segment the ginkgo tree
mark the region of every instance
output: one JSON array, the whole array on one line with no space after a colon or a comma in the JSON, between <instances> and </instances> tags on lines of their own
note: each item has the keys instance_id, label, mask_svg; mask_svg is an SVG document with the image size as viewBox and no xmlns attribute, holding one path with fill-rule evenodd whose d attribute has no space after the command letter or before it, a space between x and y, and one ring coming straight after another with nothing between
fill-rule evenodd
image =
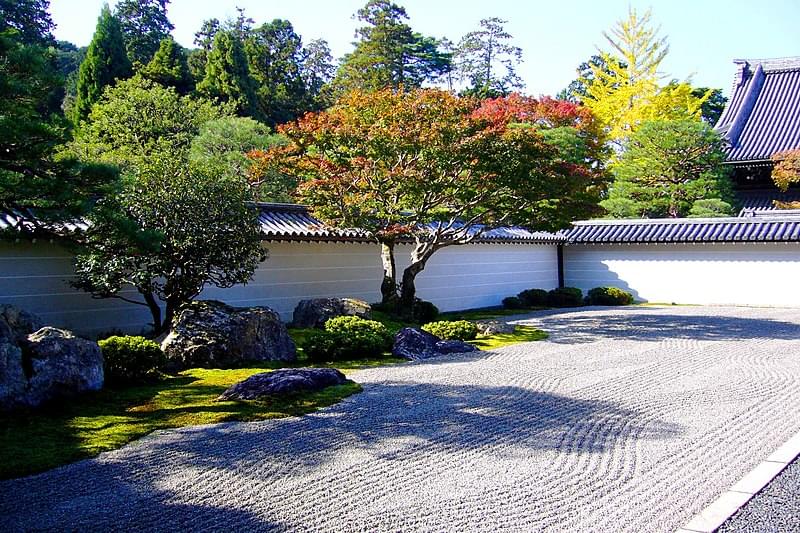
<instances>
[{"instance_id":1,"label":"ginkgo tree","mask_svg":"<svg viewBox=\"0 0 800 533\"><path fill-rule=\"evenodd\" d=\"M483 102L431 88L404 92L385 90L368 93L357 91L348 93L333 107L279 128L289 140L289 145L264 152L251 152L253 178L277 168L299 179L298 199L310 205L317 216L335 227L358 228L381 244L384 267L383 302L396 304L399 313L413 316L416 298L415 279L438 249L477 241L490 229L506 225L523 225L531 229L559 230L575 219L594 215L606 179L601 165L592 159L590 146L597 145L590 113L576 105L552 100L539 101L516 96ZM394 256L396 242L412 241L410 259L397 284Z\"/></svg>"},{"instance_id":2,"label":"ginkgo tree","mask_svg":"<svg viewBox=\"0 0 800 533\"><path fill-rule=\"evenodd\" d=\"M659 35L659 28L651 25L652 13L648 10L641 14L631 7L626 18L619 21L610 31L602 33L610 46L610 51L602 51L598 60L588 64L591 74L581 81L585 91L580 101L592 111L604 128L609 139L621 145L640 123L650 120L673 120L700 119L703 103L710 97L711 91L698 97L689 83L672 81L666 84L662 83L663 74L658 70L670 50L666 38Z\"/></svg>"}]
</instances>

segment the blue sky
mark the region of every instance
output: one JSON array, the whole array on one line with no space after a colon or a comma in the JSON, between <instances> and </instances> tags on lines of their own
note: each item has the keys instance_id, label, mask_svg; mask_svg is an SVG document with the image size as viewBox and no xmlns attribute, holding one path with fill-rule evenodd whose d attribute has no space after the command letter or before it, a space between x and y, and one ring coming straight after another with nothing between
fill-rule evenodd
<instances>
[{"instance_id":1,"label":"blue sky","mask_svg":"<svg viewBox=\"0 0 800 533\"><path fill-rule=\"evenodd\" d=\"M495 16L508 20L507 28L523 51L523 63L517 70L527 84L524 92L535 95L556 93L574 78L575 68L605 43L601 33L626 14L629 5L642 10L652 6L653 17L669 40L670 52L661 69L672 78L684 79L691 76L694 84L721 88L728 94L734 69L732 59L800 56L800 0L675 0L642 2L623 0L572 0L568 1L510 0L395 0L406 8L413 28L423 34L457 40L464 34L476 28L480 19ZM336 58L351 50L354 30L360 24L351 17L366 0L173 0L169 7L169 16L176 28L173 33L177 42L191 47L194 33L207 17L223 19L234 16L239 5L258 23L278 18L287 18L306 41L321 37L328 41ZM85 45L90 41L103 0L51 0L51 12L57 27L55 33L58 38Z\"/></svg>"}]
</instances>

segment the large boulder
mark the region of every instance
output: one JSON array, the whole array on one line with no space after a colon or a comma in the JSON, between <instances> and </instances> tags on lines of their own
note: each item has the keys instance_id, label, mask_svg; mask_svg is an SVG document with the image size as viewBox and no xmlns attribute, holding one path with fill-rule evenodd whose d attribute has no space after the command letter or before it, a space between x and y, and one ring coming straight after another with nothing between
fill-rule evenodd
<instances>
[{"instance_id":1,"label":"large boulder","mask_svg":"<svg viewBox=\"0 0 800 533\"><path fill-rule=\"evenodd\" d=\"M257 307L239 308L230 306L218 301L208 300L192 302L182 309L173 322L171 331L161 344L167 357L169 369L176 370L186 368L231 368L250 362L267 361L296 361L296 348L278 314L268 307Z\"/></svg>"},{"instance_id":2,"label":"large boulder","mask_svg":"<svg viewBox=\"0 0 800 533\"><path fill-rule=\"evenodd\" d=\"M370 304L362 300L347 298L323 298L319 299L309 299L300 301L294 310L292 326L299 328L322 328L327 320L339 316L356 316L366 319L371 319L371 309Z\"/></svg>"},{"instance_id":3,"label":"large boulder","mask_svg":"<svg viewBox=\"0 0 800 533\"><path fill-rule=\"evenodd\" d=\"M16 344L23 343L27 336L43 327L42 320L36 315L9 304L0 304L0 339L5 338Z\"/></svg>"},{"instance_id":4,"label":"large boulder","mask_svg":"<svg viewBox=\"0 0 800 533\"><path fill-rule=\"evenodd\" d=\"M217 400L252 400L267 396L285 395L295 393L321 390L327 387L344 383L347 379L340 371L332 368L299 368L295 369L283 369L256 374L231 386L219 396Z\"/></svg>"},{"instance_id":5,"label":"large boulder","mask_svg":"<svg viewBox=\"0 0 800 533\"><path fill-rule=\"evenodd\" d=\"M0 389L0 408L9 409L20 407L36 407L54 399L72 396L87 391L95 391L101 389L104 381L103 358L98 343L75 336L72 332L51 327L45 327L27 336L21 347L12 346L9 350L8 344L0 348L0 375L4 381Z\"/></svg>"},{"instance_id":6,"label":"large boulder","mask_svg":"<svg viewBox=\"0 0 800 533\"><path fill-rule=\"evenodd\" d=\"M396 334L392 352L394 357L412 360L428 359L447 354L480 351L477 347L468 343L457 340L443 340L432 334L417 328L403 328Z\"/></svg>"}]
</instances>

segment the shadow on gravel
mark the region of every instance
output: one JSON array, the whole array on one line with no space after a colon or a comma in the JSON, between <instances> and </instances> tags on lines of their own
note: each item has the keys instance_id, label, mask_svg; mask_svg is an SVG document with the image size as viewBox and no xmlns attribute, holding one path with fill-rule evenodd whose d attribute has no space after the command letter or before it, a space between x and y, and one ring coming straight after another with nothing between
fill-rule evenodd
<instances>
[{"instance_id":1,"label":"shadow on gravel","mask_svg":"<svg viewBox=\"0 0 800 533\"><path fill-rule=\"evenodd\" d=\"M352 460L352 453L362 451L360 462L404 460L402 468L430 469L430 454L474 452L498 457L525 454L537 450L559 450L568 454L597 454L613 447L632 446L642 440L670 440L681 433L681 427L610 402L581 400L513 386L499 387L390 382L366 385L363 392L330 409L299 418L240 424L224 424L190 427L146 439L118 451L29 478L0 482L0 530L66 529L188 529L263 530L274 526L256 515L256 505L268 519L275 519L270 502L280 497L280 489L314 470L321 477L337 459ZM407 461L414 456L419 460L411 465ZM241 501L256 494L256 501ZM349 482L373 482L367 479ZM21 500L13 494L25 494Z\"/></svg>"},{"instance_id":2,"label":"shadow on gravel","mask_svg":"<svg viewBox=\"0 0 800 533\"><path fill-rule=\"evenodd\" d=\"M617 310L599 314L596 309L586 309L585 313L579 310L544 314L526 318L535 320L536 325L551 335L549 342L568 344L576 344L592 342L601 339L618 339L641 340L689 339L703 341L725 341L764 338L790 340L800 339L800 324L769 319L706 315L649 314L645 309L621 312Z\"/></svg>"}]
</instances>

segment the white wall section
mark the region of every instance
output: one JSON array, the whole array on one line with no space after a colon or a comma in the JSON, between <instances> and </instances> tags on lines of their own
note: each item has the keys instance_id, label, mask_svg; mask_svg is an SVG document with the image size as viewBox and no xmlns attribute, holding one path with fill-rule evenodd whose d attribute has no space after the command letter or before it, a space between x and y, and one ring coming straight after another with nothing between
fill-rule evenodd
<instances>
[{"instance_id":1,"label":"white wall section","mask_svg":"<svg viewBox=\"0 0 800 533\"><path fill-rule=\"evenodd\" d=\"M219 299L236 306L266 305L280 313L284 320L290 320L294 308L301 299L328 297L354 297L373 302L380 300L381 262L377 245L352 243L271 242L265 244L270 256L258 269L250 283L228 289L208 288L199 297L205 299ZM115 299L93 299L88 294L71 288L68 283L74 278L73 259L69 252L55 244L23 241L18 243L0 243L0 303L10 303L40 315L47 324L68 328L89 335L116 329L137 333L151 321L147 308ZM557 285L556 245L547 244L478 244L452 247L437 251L417 280L418 296L432 301L444 311L499 305L504 297L518 293L522 289L534 287L552 288ZM397 248L398 269L406 265L410 247L404 245ZM138 293L132 289L124 292L125 296L138 300Z\"/></svg>"},{"instance_id":2,"label":"white wall section","mask_svg":"<svg viewBox=\"0 0 800 533\"><path fill-rule=\"evenodd\" d=\"M597 244L565 246L565 284L586 290L599 286L616 286L631 292L637 300L648 302L690 304L723 304L769 306L800 306L800 242L785 243L728 243L632 245Z\"/></svg>"}]
</instances>

